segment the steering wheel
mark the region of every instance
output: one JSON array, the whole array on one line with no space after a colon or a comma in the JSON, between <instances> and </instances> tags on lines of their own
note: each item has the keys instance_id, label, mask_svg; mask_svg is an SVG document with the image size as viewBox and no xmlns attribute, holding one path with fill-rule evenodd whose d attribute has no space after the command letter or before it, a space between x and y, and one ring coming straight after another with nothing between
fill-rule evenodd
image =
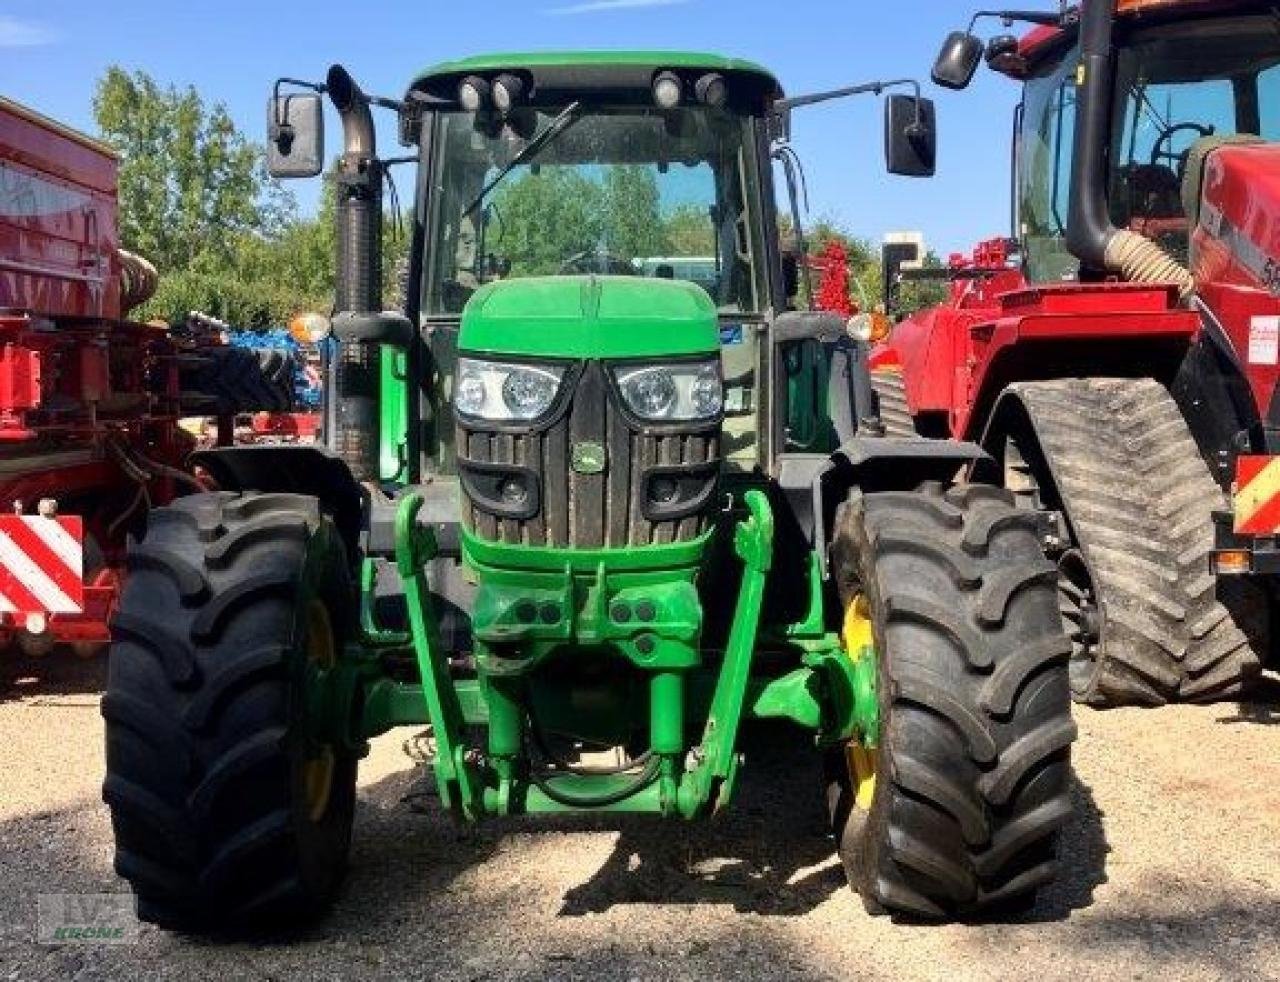
<instances>
[{"instance_id":1,"label":"steering wheel","mask_svg":"<svg viewBox=\"0 0 1280 982\"><path fill-rule=\"evenodd\" d=\"M1180 153L1173 150L1173 139L1178 135L1185 132L1193 132L1202 138L1214 135L1217 129L1213 126L1207 126L1193 122L1185 122L1171 125L1164 130L1152 148L1149 163L1156 167L1167 161L1169 169L1175 172L1181 183L1185 178L1191 147Z\"/></svg>"}]
</instances>

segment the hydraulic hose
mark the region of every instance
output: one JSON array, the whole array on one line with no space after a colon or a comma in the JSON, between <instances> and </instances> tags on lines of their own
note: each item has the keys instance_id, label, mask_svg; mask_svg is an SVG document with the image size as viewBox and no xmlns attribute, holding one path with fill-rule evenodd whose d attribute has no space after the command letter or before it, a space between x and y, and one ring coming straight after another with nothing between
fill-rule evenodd
<instances>
[{"instance_id":1,"label":"hydraulic hose","mask_svg":"<svg viewBox=\"0 0 1280 982\"><path fill-rule=\"evenodd\" d=\"M602 795L575 795L555 788L552 783L555 775L531 770L530 779L548 798L567 807L587 809L603 808L625 800L652 784L659 777L661 758L654 756L650 756L643 770L630 782Z\"/></svg>"},{"instance_id":2,"label":"hydraulic hose","mask_svg":"<svg viewBox=\"0 0 1280 982\"><path fill-rule=\"evenodd\" d=\"M133 309L145 303L154 296L158 286L158 274L154 265L142 257L123 249L117 249L120 264L121 308L126 315Z\"/></svg>"}]
</instances>

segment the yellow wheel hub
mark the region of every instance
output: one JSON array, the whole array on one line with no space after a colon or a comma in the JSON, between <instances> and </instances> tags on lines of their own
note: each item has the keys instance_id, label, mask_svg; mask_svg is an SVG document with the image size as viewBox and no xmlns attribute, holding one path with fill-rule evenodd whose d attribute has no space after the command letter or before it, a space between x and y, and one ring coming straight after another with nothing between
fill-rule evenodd
<instances>
[{"instance_id":1,"label":"yellow wheel hub","mask_svg":"<svg viewBox=\"0 0 1280 982\"><path fill-rule=\"evenodd\" d=\"M315 822L321 821L327 811L332 791L335 768L335 757L331 747L326 744L313 753L302 765L302 783L308 820ZM332 628L328 610L319 599L313 599L307 608L305 648L308 661L319 669L330 669L336 665L336 653Z\"/></svg>"},{"instance_id":2,"label":"yellow wheel hub","mask_svg":"<svg viewBox=\"0 0 1280 982\"><path fill-rule=\"evenodd\" d=\"M878 769L879 753L878 749L866 747L854 740L850 740L846 747L846 758L857 807L863 810L869 810L874 799ZM841 634L844 651L851 661L857 662L874 649L874 639L869 604L865 595L858 594L846 609Z\"/></svg>"}]
</instances>

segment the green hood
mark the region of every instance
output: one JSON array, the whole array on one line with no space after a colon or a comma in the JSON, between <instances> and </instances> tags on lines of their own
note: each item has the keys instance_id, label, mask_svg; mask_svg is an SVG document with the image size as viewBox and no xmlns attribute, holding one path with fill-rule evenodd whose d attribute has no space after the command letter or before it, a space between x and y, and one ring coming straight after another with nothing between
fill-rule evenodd
<instances>
[{"instance_id":1,"label":"green hood","mask_svg":"<svg viewBox=\"0 0 1280 982\"><path fill-rule=\"evenodd\" d=\"M462 318L459 349L471 353L572 358L658 358L715 353L720 349L716 308L704 290L690 283L626 276L584 276L535 278L499 281L480 289L467 305Z\"/></svg>"}]
</instances>

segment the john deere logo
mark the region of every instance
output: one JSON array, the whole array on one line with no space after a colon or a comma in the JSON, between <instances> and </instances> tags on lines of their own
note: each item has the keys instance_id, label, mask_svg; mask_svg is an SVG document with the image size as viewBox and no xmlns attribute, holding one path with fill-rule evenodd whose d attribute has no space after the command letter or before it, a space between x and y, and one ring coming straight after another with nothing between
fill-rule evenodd
<instances>
[{"instance_id":1,"label":"john deere logo","mask_svg":"<svg viewBox=\"0 0 1280 982\"><path fill-rule=\"evenodd\" d=\"M574 471L583 474L598 474L604 471L606 463L606 451L601 444L592 441L573 444L571 464Z\"/></svg>"}]
</instances>

